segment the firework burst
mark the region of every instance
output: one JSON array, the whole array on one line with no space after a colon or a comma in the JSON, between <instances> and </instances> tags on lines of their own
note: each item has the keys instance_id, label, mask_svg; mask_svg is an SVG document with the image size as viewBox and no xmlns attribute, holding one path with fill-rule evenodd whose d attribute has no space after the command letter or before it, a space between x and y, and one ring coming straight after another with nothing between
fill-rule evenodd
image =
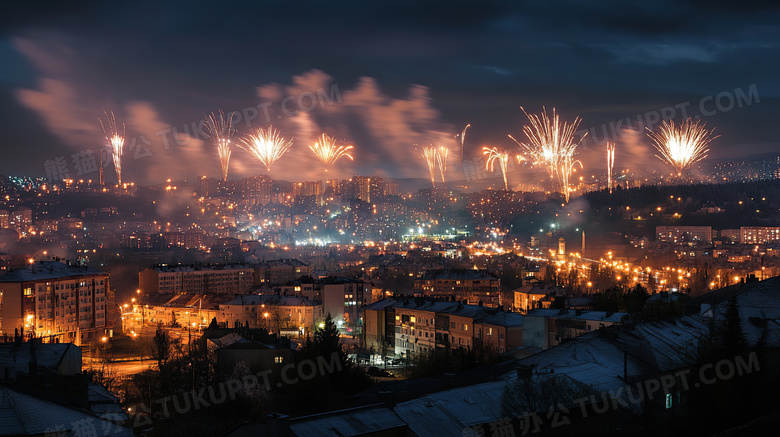
<instances>
[{"instance_id":1,"label":"firework burst","mask_svg":"<svg viewBox=\"0 0 780 437\"><path fill-rule=\"evenodd\" d=\"M448 155L448 150L446 146L440 146L436 151L437 162L439 166L439 170L441 175L442 183L446 183L446 170Z\"/></svg>"},{"instance_id":2,"label":"firework burst","mask_svg":"<svg viewBox=\"0 0 780 437\"><path fill-rule=\"evenodd\" d=\"M493 148L483 147L483 155L487 155L486 165L486 169L490 171L494 171L494 163L497 161L501 170L506 191L508 189L507 170L509 158L508 152L502 151L495 147Z\"/></svg>"},{"instance_id":3,"label":"firework burst","mask_svg":"<svg viewBox=\"0 0 780 437\"><path fill-rule=\"evenodd\" d=\"M314 144L309 146L309 147L318 159L324 164L326 173L335 162L344 157L354 160L354 159L350 152L354 147L350 145L346 146L337 146L335 138L324 134L322 134Z\"/></svg>"},{"instance_id":4,"label":"firework burst","mask_svg":"<svg viewBox=\"0 0 780 437\"><path fill-rule=\"evenodd\" d=\"M250 153L263 164L269 172L274 163L280 159L290 148L293 142L292 138L288 140L280 137L280 132L272 127L266 129L260 128L242 140L243 144L239 144L240 147Z\"/></svg>"},{"instance_id":5,"label":"firework burst","mask_svg":"<svg viewBox=\"0 0 780 437\"><path fill-rule=\"evenodd\" d=\"M106 117L106 121L105 125L99 117L99 121L105 137L112 150L112 158L117 176L118 184L122 185L122 172L121 161L123 149L125 130L125 125L122 124L122 134L120 135L113 111L110 114L104 111Z\"/></svg>"},{"instance_id":6,"label":"firework burst","mask_svg":"<svg viewBox=\"0 0 780 437\"><path fill-rule=\"evenodd\" d=\"M237 130L233 125L233 117L234 113L231 113L226 117L223 111L219 109L218 113L212 113L205 118L205 134L216 144L219 158L222 170L223 181L227 181L229 165L232 149L232 144Z\"/></svg>"},{"instance_id":7,"label":"firework burst","mask_svg":"<svg viewBox=\"0 0 780 437\"><path fill-rule=\"evenodd\" d=\"M719 136L711 136L714 129L710 130L705 128L706 124L698 121L694 122L689 118L679 125L675 125L674 121L664 121L658 131L653 131L648 128L648 135L653 142L659 153L658 158L672 166L679 176L692 165L704 159L709 151L708 144Z\"/></svg>"},{"instance_id":8,"label":"firework burst","mask_svg":"<svg viewBox=\"0 0 780 437\"><path fill-rule=\"evenodd\" d=\"M611 142L606 142L607 158L607 167L608 189L610 194L612 194L613 190L612 176L613 172L615 154L615 150L616 144Z\"/></svg>"},{"instance_id":9,"label":"firework burst","mask_svg":"<svg viewBox=\"0 0 780 437\"><path fill-rule=\"evenodd\" d=\"M568 203L570 190L568 184L575 163L580 162L573 159L577 147L584 136L575 142L575 134L581 120L578 116L572 123L561 121L554 107L550 116L544 107L540 115L528 114L525 109L521 108L531 124L523 127L524 132L529 141L528 143L522 143L509 135L531 159L533 163L545 166L552 181L558 181L561 191Z\"/></svg>"},{"instance_id":10,"label":"firework burst","mask_svg":"<svg viewBox=\"0 0 780 437\"><path fill-rule=\"evenodd\" d=\"M428 146L422 148L422 152L427 164L430 177L433 189L435 187L436 164L438 152L436 146Z\"/></svg>"}]
</instances>

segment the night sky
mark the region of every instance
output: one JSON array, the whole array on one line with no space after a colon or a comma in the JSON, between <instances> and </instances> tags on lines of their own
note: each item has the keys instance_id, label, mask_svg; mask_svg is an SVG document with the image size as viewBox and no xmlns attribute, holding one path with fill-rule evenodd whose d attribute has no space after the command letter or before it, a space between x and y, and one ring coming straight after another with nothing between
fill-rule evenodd
<instances>
[{"instance_id":1,"label":"night sky","mask_svg":"<svg viewBox=\"0 0 780 437\"><path fill-rule=\"evenodd\" d=\"M71 154L99 148L104 141L97 117L110 110L127 127L123 179L149 184L169 178L220 177L215 148L190 127L216 109L250 114L257 105L268 109L271 123L294 141L293 149L271 171L272 178L294 180L348 177L355 174L426 178L424 161L412 144L450 144L452 177L458 177L460 143L456 136L468 122L473 125L466 138L466 158L479 156L482 145L516 148L506 135L522 138L523 112L555 107L568 120L581 116L581 128L592 133L578 153L588 172L604 172L601 125L675 105L717 127L710 157L723 158L779 151L775 123L780 112L780 3L773 1L578 1L381 1L127 2L122 6L109 1L51 2L15 0L3 2L0 17L0 174L46 176L45 161L64 156L72 177L78 177ZM342 160L325 176L306 145L322 131L355 144L355 162ZM659 165L645 134L622 133L618 138L616 168ZM243 150L234 150L230 169L233 178L267 172ZM261 108L258 119L238 123L241 132L268 125ZM736 106L738 94L748 95L754 91L751 105ZM292 115L292 110L309 108L312 95L324 105ZM327 102L335 88L339 102ZM713 98L721 93L720 111ZM171 127L181 134L176 142Z\"/></svg>"}]
</instances>

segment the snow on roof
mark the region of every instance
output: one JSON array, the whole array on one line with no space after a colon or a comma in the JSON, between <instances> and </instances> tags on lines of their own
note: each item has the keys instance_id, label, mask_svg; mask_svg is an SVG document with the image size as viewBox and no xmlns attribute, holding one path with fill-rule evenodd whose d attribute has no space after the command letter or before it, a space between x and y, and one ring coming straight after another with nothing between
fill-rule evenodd
<instances>
[{"instance_id":1,"label":"snow on roof","mask_svg":"<svg viewBox=\"0 0 780 437\"><path fill-rule=\"evenodd\" d=\"M271 294L262 294L264 295L251 294L253 295L239 296L223 304L226 305L261 305L263 304L281 306L315 306L320 304L301 296L295 296Z\"/></svg>"},{"instance_id":2,"label":"snow on roof","mask_svg":"<svg viewBox=\"0 0 780 437\"><path fill-rule=\"evenodd\" d=\"M92 415L32 396L18 392L9 388L0 388L0 427L7 427L16 431L9 434L34 435L40 435L59 432L69 435L84 435L133 437L133 432L130 428L120 427L113 423ZM19 432L20 425L23 431Z\"/></svg>"},{"instance_id":3,"label":"snow on roof","mask_svg":"<svg viewBox=\"0 0 780 437\"><path fill-rule=\"evenodd\" d=\"M697 318L687 316L679 319L638 324L632 330L620 331L617 340L627 346L636 348L638 339L642 351L649 353L653 358L653 365L661 372L678 369L688 365L691 355L700 336L707 331L707 327Z\"/></svg>"},{"instance_id":4,"label":"snow on roof","mask_svg":"<svg viewBox=\"0 0 780 437\"><path fill-rule=\"evenodd\" d=\"M208 349L220 349L231 345L238 342L250 342L241 336L235 333L231 333L222 337L216 338L212 338L208 339Z\"/></svg>"},{"instance_id":5,"label":"snow on roof","mask_svg":"<svg viewBox=\"0 0 780 437\"><path fill-rule=\"evenodd\" d=\"M298 418L290 420L290 430L292 434L299 437L338 436L355 436L378 432L395 428L405 427L406 423L397 416L390 408L380 408L366 409L351 411L340 411Z\"/></svg>"},{"instance_id":6,"label":"snow on roof","mask_svg":"<svg viewBox=\"0 0 780 437\"><path fill-rule=\"evenodd\" d=\"M108 276L108 274L92 268L77 266L70 266L64 263L57 261L39 261L28 265L23 268L14 270L0 277L0 282L12 283L15 282L25 282L43 280L48 280L71 277L92 276Z\"/></svg>"},{"instance_id":7,"label":"snow on roof","mask_svg":"<svg viewBox=\"0 0 780 437\"><path fill-rule=\"evenodd\" d=\"M0 344L0 366L12 368L15 367L21 371L25 371L32 360L31 347L35 347L35 357L38 366L57 370L63 358L71 348L78 349L70 343L37 343L25 342L19 343L11 342ZM80 349L78 352L80 357Z\"/></svg>"},{"instance_id":8,"label":"snow on roof","mask_svg":"<svg viewBox=\"0 0 780 437\"><path fill-rule=\"evenodd\" d=\"M496 311L475 319L475 323L486 324L507 327L518 327L523 325L523 315L516 313L500 311Z\"/></svg>"},{"instance_id":9,"label":"snow on roof","mask_svg":"<svg viewBox=\"0 0 780 437\"><path fill-rule=\"evenodd\" d=\"M597 390L605 390L616 389L624 384L623 379L625 354L623 349L618 345L599 336L596 331L581 336L531 356L519 362L524 365L537 364L535 371L549 371L566 374L576 381L590 386ZM626 362L628 379L640 375L647 370L646 366L629 356Z\"/></svg>"},{"instance_id":10,"label":"snow on roof","mask_svg":"<svg viewBox=\"0 0 780 437\"><path fill-rule=\"evenodd\" d=\"M397 404L394 411L402 420L406 422L413 433L420 436L441 435L462 435L464 428L483 423L501 420L501 396L507 381L496 381L439 392L409 401Z\"/></svg>"},{"instance_id":11,"label":"snow on roof","mask_svg":"<svg viewBox=\"0 0 780 437\"><path fill-rule=\"evenodd\" d=\"M617 323L621 322L628 314L621 312L617 312L611 313L603 311L579 311L564 309L534 309L528 312L527 316L531 317L535 316L540 317L546 317L562 319L575 319L593 321L601 321Z\"/></svg>"},{"instance_id":12,"label":"snow on roof","mask_svg":"<svg viewBox=\"0 0 780 437\"><path fill-rule=\"evenodd\" d=\"M768 345L776 347L780 346L780 281L768 280L757 284L741 294L737 294L737 305L743 333L748 344L755 345L760 339L766 327L767 335L766 341ZM723 321L729 304L728 298L717 305L713 312L717 321Z\"/></svg>"},{"instance_id":13,"label":"snow on roof","mask_svg":"<svg viewBox=\"0 0 780 437\"><path fill-rule=\"evenodd\" d=\"M191 272L196 272L201 271L205 272L212 271L245 270L253 270L253 267L240 264L222 264L218 265L159 265L152 268L152 270L162 273Z\"/></svg>"}]
</instances>

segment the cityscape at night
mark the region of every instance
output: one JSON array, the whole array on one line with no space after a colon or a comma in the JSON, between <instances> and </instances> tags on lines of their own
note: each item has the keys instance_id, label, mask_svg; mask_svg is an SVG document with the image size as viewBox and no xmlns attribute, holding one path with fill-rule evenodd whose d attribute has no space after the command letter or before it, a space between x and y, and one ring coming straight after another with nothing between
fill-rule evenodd
<instances>
[{"instance_id":1,"label":"cityscape at night","mask_svg":"<svg viewBox=\"0 0 780 437\"><path fill-rule=\"evenodd\" d=\"M377 1L96 2L10 1L0 19L0 436L526 436L776 436L780 418L780 146L772 127L780 111L780 6L769 2L640 1Z\"/></svg>"}]
</instances>

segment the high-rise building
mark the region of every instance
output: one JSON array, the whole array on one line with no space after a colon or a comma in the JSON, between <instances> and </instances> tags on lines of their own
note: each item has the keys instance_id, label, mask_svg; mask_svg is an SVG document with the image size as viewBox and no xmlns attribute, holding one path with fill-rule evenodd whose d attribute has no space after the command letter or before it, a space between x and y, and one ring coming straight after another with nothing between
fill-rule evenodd
<instances>
[{"instance_id":1,"label":"high-rise building","mask_svg":"<svg viewBox=\"0 0 780 437\"><path fill-rule=\"evenodd\" d=\"M323 188L322 181L306 181L302 182L298 182L293 184L293 196L321 196L323 193Z\"/></svg>"},{"instance_id":2,"label":"high-rise building","mask_svg":"<svg viewBox=\"0 0 780 437\"><path fill-rule=\"evenodd\" d=\"M386 195L386 185L383 179L374 177L375 178L370 178L369 186L370 184L370 198L374 202L385 197Z\"/></svg>"},{"instance_id":3,"label":"high-rise building","mask_svg":"<svg viewBox=\"0 0 780 437\"><path fill-rule=\"evenodd\" d=\"M260 205L265 205L271 202L271 197L272 181L267 175L259 175L252 177L242 179L241 184L241 193L243 198L252 201L252 203Z\"/></svg>"},{"instance_id":4,"label":"high-rise building","mask_svg":"<svg viewBox=\"0 0 780 437\"><path fill-rule=\"evenodd\" d=\"M108 315L113 308L114 303L109 290L109 274L86 267L68 265L58 261L40 261L31 263L24 268L12 271L0 278L0 336L11 339L15 334L40 336L45 341L74 342L77 346L106 336L109 328Z\"/></svg>"},{"instance_id":5,"label":"high-rise building","mask_svg":"<svg viewBox=\"0 0 780 437\"><path fill-rule=\"evenodd\" d=\"M334 180L329 180L325 181L325 195L342 195L342 181L337 179L332 179Z\"/></svg>"},{"instance_id":6,"label":"high-rise building","mask_svg":"<svg viewBox=\"0 0 780 437\"><path fill-rule=\"evenodd\" d=\"M371 202L371 178L364 176L354 176L352 180L354 187L354 197L361 200L365 202Z\"/></svg>"},{"instance_id":7,"label":"high-rise building","mask_svg":"<svg viewBox=\"0 0 780 437\"><path fill-rule=\"evenodd\" d=\"M200 196L206 197L217 192L218 188L219 181L214 178L209 178L205 176L201 176L198 192Z\"/></svg>"},{"instance_id":8,"label":"high-rise building","mask_svg":"<svg viewBox=\"0 0 780 437\"><path fill-rule=\"evenodd\" d=\"M9 227L9 221L10 213L6 210L0 210L0 229L10 228Z\"/></svg>"},{"instance_id":9,"label":"high-rise building","mask_svg":"<svg viewBox=\"0 0 780 437\"><path fill-rule=\"evenodd\" d=\"M32 223L32 211L30 208L21 206L17 208L9 214L9 227L22 231L27 229Z\"/></svg>"},{"instance_id":10,"label":"high-rise building","mask_svg":"<svg viewBox=\"0 0 780 437\"><path fill-rule=\"evenodd\" d=\"M385 195L388 196L395 196L400 195L400 191L399 184L395 182L391 181L387 181L385 184Z\"/></svg>"}]
</instances>

